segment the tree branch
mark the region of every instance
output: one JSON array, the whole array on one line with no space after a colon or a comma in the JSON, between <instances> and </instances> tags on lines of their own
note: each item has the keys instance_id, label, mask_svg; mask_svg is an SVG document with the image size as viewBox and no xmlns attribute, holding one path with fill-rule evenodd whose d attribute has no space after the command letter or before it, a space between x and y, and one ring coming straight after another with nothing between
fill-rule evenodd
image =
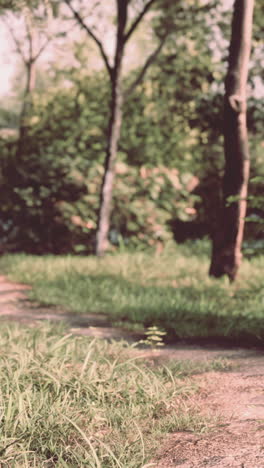
<instances>
[{"instance_id":1,"label":"tree branch","mask_svg":"<svg viewBox=\"0 0 264 468\"><path fill-rule=\"evenodd\" d=\"M124 41L127 42L145 15L149 10L153 4L156 0L149 0L141 12L138 16L134 21L125 35Z\"/></svg>"},{"instance_id":2,"label":"tree branch","mask_svg":"<svg viewBox=\"0 0 264 468\"><path fill-rule=\"evenodd\" d=\"M40 57L42 53L46 48L51 41L51 39L53 38L49 37L44 44L40 47L38 51L34 56L33 58L32 58L34 62Z\"/></svg>"},{"instance_id":3,"label":"tree branch","mask_svg":"<svg viewBox=\"0 0 264 468\"><path fill-rule=\"evenodd\" d=\"M34 36L32 26L32 16L29 21L29 18L26 14L25 20L25 24L26 28L27 36L29 47L29 59L28 59L31 63L34 62Z\"/></svg>"},{"instance_id":4,"label":"tree branch","mask_svg":"<svg viewBox=\"0 0 264 468\"><path fill-rule=\"evenodd\" d=\"M160 42L156 49L154 51L147 59L145 63L140 71L138 75L127 90L127 91L124 92L124 96L127 98L135 89L141 82L143 79L148 69L154 62L161 51L166 41L168 35L166 35Z\"/></svg>"},{"instance_id":5,"label":"tree branch","mask_svg":"<svg viewBox=\"0 0 264 468\"><path fill-rule=\"evenodd\" d=\"M28 60L24 53L24 52L19 41L15 35L15 34L13 29L7 21L4 21L5 24L15 44L16 48L17 51L22 58L23 61L25 65L27 64Z\"/></svg>"},{"instance_id":6,"label":"tree branch","mask_svg":"<svg viewBox=\"0 0 264 468\"><path fill-rule=\"evenodd\" d=\"M109 60L107 56L102 43L88 26L87 26L82 18L78 12L72 7L71 2L70 0L64 0L64 1L70 9L74 16L77 21L80 25L94 41L98 47L102 58L103 60L110 77L110 79L112 79L113 73L113 69L109 62Z\"/></svg>"}]
</instances>

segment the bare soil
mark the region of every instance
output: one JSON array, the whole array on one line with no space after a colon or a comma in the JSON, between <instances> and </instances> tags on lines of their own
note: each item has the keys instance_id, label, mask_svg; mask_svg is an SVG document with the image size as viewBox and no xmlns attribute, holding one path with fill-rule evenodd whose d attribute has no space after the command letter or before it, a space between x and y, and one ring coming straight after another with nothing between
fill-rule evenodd
<instances>
[{"instance_id":1,"label":"bare soil","mask_svg":"<svg viewBox=\"0 0 264 468\"><path fill-rule=\"evenodd\" d=\"M264 468L264 356L246 351L244 356L236 355L234 362L240 367L227 373L209 372L194 378L199 384L200 389L197 400L197 404L201 412L211 416L213 421L216 416L218 421L208 433L199 435L191 433L176 433L168 435L155 460L153 460L155 468L169 468L174 467L187 468L214 467L229 468L233 467L248 468Z\"/></svg>"},{"instance_id":2,"label":"bare soil","mask_svg":"<svg viewBox=\"0 0 264 468\"><path fill-rule=\"evenodd\" d=\"M169 346L157 352L135 349L135 353L155 362L165 362L170 359L200 361L209 361L222 357L232 364L231 370L227 372L210 371L191 377L199 388L196 403L202 415L208 415L212 423L207 433L199 434L180 432L168 434L160 448L157 455L148 466L156 468L210 468L214 467L219 468L264 468L264 354L261 350L253 349L213 347L189 346L180 343L176 346ZM0 320L10 320L35 326L42 320L58 321L62 320L67 323L72 333L111 339L124 339L130 341L138 340L137 334L112 327L105 315L93 315L78 316L66 312L58 308L42 308L28 300L26 294L29 287L25 285L13 283L0 275Z\"/></svg>"}]
</instances>

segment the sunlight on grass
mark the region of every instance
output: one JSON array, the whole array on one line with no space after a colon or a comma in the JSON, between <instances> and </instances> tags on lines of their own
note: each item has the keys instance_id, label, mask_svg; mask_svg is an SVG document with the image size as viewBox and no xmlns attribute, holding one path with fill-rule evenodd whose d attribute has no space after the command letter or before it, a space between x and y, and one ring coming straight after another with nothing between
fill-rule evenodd
<instances>
[{"instance_id":1,"label":"sunlight on grass","mask_svg":"<svg viewBox=\"0 0 264 468\"><path fill-rule=\"evenodd\" d=\"M161 366L153 366L143 358L133 356L133 349L125 343L108 343L104 341L66 335L63 327L52 327L47 322L35 328L29 328L2 323L0 334L0 396L1 418L1 464L7 468L56 466L142 468L152 456L165 433L178 430L205 431L209 422L198 413L194 396L197 389L187 376L199 370L199 363L192 367L187 363L174 361L173 365ZM205 369L201 366L201 373Z\"/></svg>"},{"instance_id":2,"label":"sunlight on grass","mask_svg":"<svg viewBox=\"0 0 264 468\"><path fill-rule=\"evenodd\" d=\"M264 257L244 261L239 278L235 284L230 285L226 278L216 280L208 277L208 244L200 242L181 246L169 244L160 255L141 252L130 253L126 252L109 255L101 259L94 257L76 257L72 256L56 257L49 256L37 257L22 255L12 255L1 258L2 271L7 272L10 278L34 285L30 294L31 298L45 305L59 305L75 313L107 313L114 323L141 324L147 327L154 325L165 329L170 337L215 336L245 340L249 339L264 340L264 323L263 319L264 303Z\"/></svg>"}]
</instances>

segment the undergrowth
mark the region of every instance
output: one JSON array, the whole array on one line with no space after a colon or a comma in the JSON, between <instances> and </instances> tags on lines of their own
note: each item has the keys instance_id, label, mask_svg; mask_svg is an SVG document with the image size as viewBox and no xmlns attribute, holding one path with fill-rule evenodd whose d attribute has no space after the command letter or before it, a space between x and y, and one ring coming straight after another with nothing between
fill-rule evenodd
<instances>
[{"instance_id":1,"label":"undergrowth","mask_svg":"<svg viewBox=\"0 0 264 468\"><path fill-rule=\"evenodd\" d=\"M1 428L0 465L7 468L36 467L75 467L106 468L110 467L129 468L145 468L165 434L171 431L205 431L208 427L208 421L200 415L195 400L196 388L188 377L194 373L207 370L204 365L176 362L166 365L154 366L143 358L135 356L132 347L125 343L110 342L66 334L62 326L52 326L48 323L43 323L36 328L11 325L2 322L0 333L0 422Z\"/></svg>"}]
</instances>

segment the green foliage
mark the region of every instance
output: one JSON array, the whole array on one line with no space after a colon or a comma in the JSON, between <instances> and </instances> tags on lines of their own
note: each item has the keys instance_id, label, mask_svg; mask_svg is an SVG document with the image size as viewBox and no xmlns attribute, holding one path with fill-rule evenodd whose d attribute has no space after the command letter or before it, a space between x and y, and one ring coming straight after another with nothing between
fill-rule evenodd
<instances>
[{"instance_id":1,"label":"green foliage","mask_svg":"<svg viewBox=\"0 0 264 468\"><path fill-rule=\"evenodd\" d=\"M72 466L98 468L129 468L142 467L153 456L162 438L169 430L173 431L182 430L201 431L206 429L207 421L199 415L192 401L195 388L185 377L199 370L199 365L192 366L188 363L174 361L174 365L150 367L145 359L133 355L133 349L125 343L110 343L100 340L92 340L86 337L74 337L70 334L65 335L64 329L44 323L35 328L26 328L2 323L0 335L1 358L0 363L1 439L1 462L6 468L58 466L65 467ZM207 370L201 365L201 371Z\"/></svg>"},{"instance_id":2,"label":"green foliage","mask_svg":"<svg viewBox=\"0 0 264 468\"><path fill-rule=\"evenodd\" d=\"M36 253L48 252L59 253L74 252L78 253L91 252L93 248L99 205L99 195L103 172L102 162L104 158L108 92L103 77L84 78L69 90L46 97L35 98L33 111L23 143L23 154L17 154L15 141L1 141L1 184L2 214L1 235L9 250L19 250ZM151 159L151 153L157 145L157 139L152 140L151 122L141 112L147 105L139 93L138 97L142 107L137 107L133 97L126 110L128 116L118 157L122 162L118 163L114 195L110 239L113 245L146 246L162 243L172 237L171 221L176 217L184 220L192 219L195 213L193 206L196 197L190 195L190 188L196 180L186 166L179 172L176 168L168 169L162 164L155 164L159 159L159 148ZM138 133L144 120L147 124L143 133ZM160 148L166 138L160 130ZM145 157L146 164L142 165Z\"/></svg>"},{"instance_id":3,"label":"green foliage","mask_svg":"<svg viewBox=\"0 0 264 468\"><path fill-rule=\"evenodd\" d=\"M11 109L0 108L0 128L6 129L6 128L10 129L17 128L17 127L19 123L19 119L17 113L14 113L16 112L9 110Z\"/></svg>"},{"instance_id":4,"label":"green foliage","mask_svg":"<svg viewBox=\"0 0 264 468\"><path fill-rule=\"evenodd\" d=\"M164 342L163 339L166 334L166 332L159 330L159 328L155 326L150 326L152 327L148 327L146 332L145 333L145 339L140 340L137 344L143 344L150 347L154 350L157 348L164 346Z\"/></svg>"},{"instance_id":5,"label":"green foliage","mask_svg":"<svg viewBox=\"0 0 264 468\"><path fill-rule=\"evenodd\" d=\"M221 107L223 98L219 90L212 90L212 82L216 80L218 65L214 64L207 45L199 34L195 40L191 29L178 44L172 36L155 66L151 68L145 80L127 100L124 107L124 122L119 150L110 240L113 245L144 247L163 243L175 235L175 228L180 234L185 230L175 220L184 223L191 222L187 227L190 232L199 231L202 225L201 235L212 233L217 225L218 210L221 202L221 179L224 163L223 152ZM70 84L68 89L52 91L34 97L34 106L22 155L16 155L15 142L1 139L1 190L2 210L0 232L3 243L7 245L7 250L20 250L37 253L45 252L62 253L70 252L81 253L91 252L93 248L99 203L99 193L105 153L108 115L109 90L106 78L100 72L88 77L79 70L70 69L65 71ZM250 134L253 177L261 173L263 162L262 133L263 105L252 97L249 103L248 119ZM252 221L254 216L262 217L261 207L254 206L253 197L249 202L248 216L251 220L246 229L246 239L260 240L264 232ZM256 197L260 195L262 184L250 185L250 194ZM12 114L3 113L3 125L13 125Z\"/></svg>"},{"instance_id":6,"label":"green foliage","mask_svg":"<svg viewBox=\"0 0 264 468\"><path fill-rule=\"evenodd\" d=\"M1 189L2 205L2 236L11 248L36 253L48 252L59 253L72 251L79 252L92 252L99 205L99 195L103 172L103 166L92 166L84 172L78 165L78 161L66 155L62 158L54 157L53 152L28 153L22 156L16 154L14 143L7 153L2 153ZM132 168L121 162L117 166L110 239L113 245L118 245L122 242L130 246L150 246L165 242L173 236L169 222L175 217L186 219L193 216L192 199L188 191L188 184L192 182L192 174L180 174L176 169L170 170L164 167L150 168Z\"/></svg>"},{"instance_id":7,"label":"green foliage","mask_svg":"<svg viewBox=\"0 0 264 468\"><path fill-rule=\"evenodd\" d=\"M29 144L33 145L27 149L32 152L32 146L43 147L45 152L52 154L57 158L68 159L68 163L77 164L82 171L88 168L93 162L102 163L104 159L105 145L105 138L108 112L107 108L108 100L108 89L104 79L101 75L97 75L79 80L73 75L73 86L69 89L65 91L55 92L35 98L35 108L31 119L32 131Z\"/></svg>"},{"instance_id":8,"label":"green foliage","mask_svg":"<svg viewBox=\"0 0 264 468\"><path fill-rule=\"evenodd\" d=\"M174 169L168 169L164 166L153 168L147 168L143 166L139 168L130 168L124 164L117 164L117 176L114 195L114 207L112 219L112 230L117 232L123 237L124 241L134 246L147 245L151 246L163 243L172 238L172 234L170 223L175 217L186 219L192 218L193 212L194 211L192 207L195 197L191 197L187 187L192 183L194 177L190 174L186 173L180 174L178 170Z\"/></svg>"},{"instance_id":9,"label":"green foliage","mask_svg":"<svg viewBox=\"0 0 264 468\"><path fill-rule=\"evenodd\" d=\"M1 237L9 245L11 250L16 249L38 253L45 251L62 252L67 252L73 245L74 240L70 228L65 222L60 209L61 200L72 203L82 195L87 190L84 184L72 169L66 158L62 159L54 158L53 154L48 152L17 154L15 142L11 142L6 149L4 144L1 156L1 193L2 201L1 224Z\"/></svg>"}]
</instances>

